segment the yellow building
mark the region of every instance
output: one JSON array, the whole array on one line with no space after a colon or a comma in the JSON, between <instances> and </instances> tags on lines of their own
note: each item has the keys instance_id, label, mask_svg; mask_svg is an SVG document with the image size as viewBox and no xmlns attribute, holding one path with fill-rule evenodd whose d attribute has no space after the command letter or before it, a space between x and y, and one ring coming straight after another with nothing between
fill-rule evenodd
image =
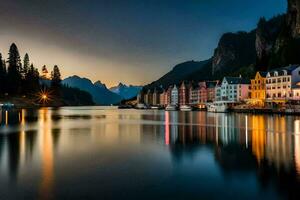
<instances>
[{"instance_id":1,"label":"yellow building","mask_svg":"<svg viewBox=\"0 0 300 200\"><path fill-rule=\"evenodd\" d=\"M254 79L251 79L251 98L250 100L251 104L260 106L264 106L265 101L266 97L266 77L267 73L265 72L257 72Z\"/></svg>"}]
</instances>

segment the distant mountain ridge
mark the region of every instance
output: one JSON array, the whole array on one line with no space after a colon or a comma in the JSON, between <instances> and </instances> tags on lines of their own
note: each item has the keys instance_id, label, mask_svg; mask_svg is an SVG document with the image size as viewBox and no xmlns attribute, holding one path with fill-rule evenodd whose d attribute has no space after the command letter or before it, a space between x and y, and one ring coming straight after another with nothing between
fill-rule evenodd
<instances>
[{"instance_id":1,"label":"distant mountain ridge","mask_svg":"<svg viewBox=\"0 0 300 200\"><path fill-rule=\"evenodd\" d=\"M109 90L114 93L118 94L120 96L124 99L126 99L124 100L130 99L136 96L137 96L137 95L143 87L141 86L135 86L131 85L127 86L126 84L120 83L118 85L110 88Z\"/></svg>"},{"instance_id":2,"label":"distant mountain ridge","mask_svg":"<svg viewBox=\"0 0 300 200\"><path fill-rule=\"evenodd\" d=\"M183 80L187 80L190 75L200 70L201 70L211 62L210 58L209 60L201 61L188 61L177 65L169 72L157 80L146 86L146 88L161 87L165 88L171 84L177 84Z\"/></svg>"},{"instance_id":3,"label":"distant mountain ridge","mask_svg":"<svg viewBox=\"0 0 300 200\"><path fill-rule=\"evenodd\" d=\"M67 78L62 81L62 84L85 91L91 94L94 102L98 105L106 105L115 104L119 103L122 99L122 97L112 92L106 88L105 84L103 84L99 81L92 83L92 81L86 78L82 78L78 76L74 75Z\"/></svg>"},{"instance_id":4,"label":"distant mountain ridge","mask_svg":"<svg viewBox=\"0 0 300 200\"><path fill-rule=\"evenodd\" d=\"M300 64L300 58L299 54L300 50L300 0L287 0L288 6L287 13L285 14L276 16L268 20L264 18L260 19L257 26L252 31L248 32L225 33L221 37L212 57L205 61L191 61L182 63L177 65L169 72L157 80L145 86L145 89L150 88L159 87L161 86L165 88L170 85L186 80L193 80L197 81L202 80L213 80L220 79L224 76L236 76L241 75L246 78L254 77L255 71L265 71L273 68L285 66L292 64Z\"/></svg>"}]
</instances>

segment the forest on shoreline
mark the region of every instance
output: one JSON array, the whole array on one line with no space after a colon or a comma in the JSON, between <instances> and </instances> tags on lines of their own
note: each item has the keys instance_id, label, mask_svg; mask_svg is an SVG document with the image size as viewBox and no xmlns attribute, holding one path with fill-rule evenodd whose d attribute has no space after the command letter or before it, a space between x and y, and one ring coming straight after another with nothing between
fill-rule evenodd
<instances>
[{"instance_id":1,"label":"forest on shoreline","mask_svg":"<svg viewBox=\"0 0 300 200\"><path fill-rule=\"evenodd\" d=\"M40 106L40 105L47 106L55 106L78 105L94 105L91 95L87 92L61 84L61 75L59 67L55 64L50 74L47 69L48 68L44 65L40 73L38 69L30 60L28 53L25 54L22 61L17 45L13 42L9 49L7 61L3 57L0 52L0 102L7 102L9 101L16 102L21 105L23 101L28 107L30 104Z\"/></svg>"}]
</instances>

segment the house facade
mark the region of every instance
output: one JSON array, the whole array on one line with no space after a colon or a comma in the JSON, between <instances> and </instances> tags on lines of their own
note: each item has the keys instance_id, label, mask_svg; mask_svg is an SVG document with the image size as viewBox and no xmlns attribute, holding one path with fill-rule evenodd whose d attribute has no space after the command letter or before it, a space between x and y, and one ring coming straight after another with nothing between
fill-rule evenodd
<instances>
[{"instance_id":1,"label":"house facade","mask_svg":"<svg viewBox=\"0 0 300 200\"><path fill-rule=\"evenodd\" d=\"M215 88L217 87L218 83L218 81L207 81L206 84L206 91L207 95L206 93L207 98L206 102L211 102L215 101L215 90L216 92Z\"/></svg>"},{"instance_id":2,"label":"house facade","mask_svg":"<svg viewBox=\"0 0 300 200\"><path fill-rule=\"evenodd\" d=\"M224 77L220 86L217 86L215 92L215 97L216 101L223 101L236 102L240 102L248 98L249 97L250 85L250 80L244 79L240 77Z\"/></svg>"},{"instance_id":3,"label":"house facade","mask_svg":"<svg viewBox=\"0 0 300 200\"><path fill-rule=\"evenodd\" d=\"M275 69L267 73L266 80L266 99L269 101L276 101L279 103L284 102L290 99L293 99L294 94L293 89L297 87L297 83L300 82L300 66L296 65L291 65L291 66ZM297 91L295 91L295 94L297 94Z\"/></svg>"},{"instance_id":4,"label":"house facade","mask_svg":"<svg viewBox=\"0 0 300 200\"><path fill-rule=\"evenodd\" d=\"M254 105L263 106L264 106L266 98L266 80L267 72L257 72L254 78L255 79L251 79L251 87L250 98L249 102Z\"/></svg>"},{"instance_id":5,"label":"house facade","mask_svg":"<svg viewBox=\"0 0 300 200\"><path fill-rule=\"evenodd\" d=\"M176 106L178 105L179 99L178 101L179 96L179 92L177 87L175 84L171 91L171 105Z\"/></svg>"},{"instance_id":6,"label":"house facade","mask_svg":"<svg viewBox=\"0 0 300 200\"><path fill-rule=\"evenodd\" d=\"M179 104L180 106L185 105L189 105L189 84L187 84L187 83L183 81L180 86L179 91Z\"/></svg>"},{"instance_id":7,"label":"house facade","mask_svg":"<svg viewBox=\"0 0 300 200\"><path fill-rule=\"evenodd\" d=\"M191 86L189 88L189 105L196 106L199 104L199 86L196 84L191 84Z\"/></svg>"}]
</instances>

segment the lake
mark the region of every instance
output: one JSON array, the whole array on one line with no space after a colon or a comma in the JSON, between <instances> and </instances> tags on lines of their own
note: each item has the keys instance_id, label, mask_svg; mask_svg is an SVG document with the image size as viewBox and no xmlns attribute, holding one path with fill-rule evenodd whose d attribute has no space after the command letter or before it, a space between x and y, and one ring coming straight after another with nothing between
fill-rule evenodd
<instances>
[{"instance_id":1,"label":"lake","mask_svg":"<svg viewBox=\"0 0 300 200\"><path fill-rule=\"evenodd\" d=\"M113 107L64 107L59 109L47 108L42 108L38 110L21 110L1 111L0 119L0 199L187 199L290 199L300 197L300 117L294 116L237 114L233 113L181 112L168 112L156 110L119 110Z\"/></svg>"}]
</instances>

